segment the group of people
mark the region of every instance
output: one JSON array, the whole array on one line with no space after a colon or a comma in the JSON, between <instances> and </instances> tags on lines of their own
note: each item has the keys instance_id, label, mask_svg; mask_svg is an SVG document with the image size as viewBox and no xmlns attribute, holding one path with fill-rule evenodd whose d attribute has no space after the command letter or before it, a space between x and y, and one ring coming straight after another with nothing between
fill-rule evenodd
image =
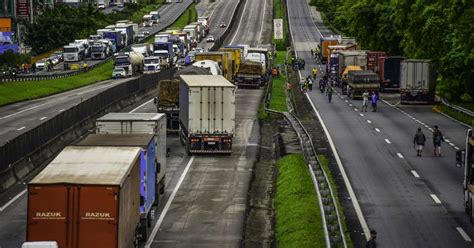
<instances>
[{"instance_id":1,"label":"group of people","mask_svg":"<svg viewBox=\"0 0 474 248\"><path fill-rule=\"evenodd\" d=\"M437 125L435 125L433 129L432 135L433 147L433 155L436 156L440 156L441 158L441 142L444 142L444 138L442 134ZM426 140L426 137L422 131L420 127L416 131L413 141L417 154L417 156L421 157Z\"/></svg>"},{"instance_id":2,"label":"group of people","mask_svg":"<svg viewBox=\"0 0 474 248\"><path fill-rule=\"evenodd\" d=\"M362 101L363 99L362 108L361 112L367 112L367 110L369 98L370 97L371 104L372 108L372 112L376 112L377 110L378 95L373 91L369 96L369 92L366 90L365 90L362 95Z\"/></svg>"}]
</instances>

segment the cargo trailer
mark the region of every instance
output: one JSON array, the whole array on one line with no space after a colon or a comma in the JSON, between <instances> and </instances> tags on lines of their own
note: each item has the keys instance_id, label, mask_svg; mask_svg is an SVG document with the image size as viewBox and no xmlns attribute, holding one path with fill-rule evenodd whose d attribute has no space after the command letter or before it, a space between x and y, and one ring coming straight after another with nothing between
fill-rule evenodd
<instances>
[{"instance_id":1,"label":"cargo trailer","mask_svg":"<svg viewBox=\"0 0 474 248\"><path fill-rule=\"evenodd\" d=\"M56 241L61 248L115 247L122 248L134 247L137 243L137 235L136 231L139 224L140 158L140 148L136 147L66 147L55 159L28 184L27 228L26 241Z\"/></svg>"},{"instance_id":2,"label":"cargo trailer","mask_svg":"<svg viewBox=\"0 0 474 248\"><path fill-rule=\"evenodd\" d=\"M367 52L362 50L354 50L352 51L338 51L339 56L338 63L339 68L338 73L343 73L347 65L348 66L359 66L364 70L366 69L367 63Z\"/></svg>"},{"instance_id":3,"label":"cargo trailer","mask_svg":"<svg viewBox=\"0 0 474 248\"><path fill-rule=\"evenodd\" d=\"M349 88L348 96L353 99L358 98L362 98L363 91L368 91L372 96L372 92L378 94L380 85L380 80L379 75L371 71L365 70L353 70L348 72L347 80L347 84Z\"/></svg>"},{"instance_id":4,"label":"cargo trailer","mask_svg":"<svg viewBox=\"0 0 474 248\"><path fill-rule=\"evenodd\" d=\"M401 61L400 68L400 87L401 103L404 104L428 104L434 102L435 90L435 72L433 68L430 60L411 59Z\"/></svg>"},{"instance_id":5,"label":"cargo trailer","mask_svg":"<svg viewBox=\"0 0 474 248\"><path fill-rule=\"evenodd\" d=\"M381 81L380 91L383 92L390 91L399 92L400 88L400 62L405 58L401 56L389 56L387 57L379 57L378 67L378 71L375 71L379 74Z\"/></svg>"},{"instance_id":6,"label":"cargo trailer","mask_svg":"<svg viewBox=\"0 0 474 248\"><path fill-rule=\"evenodd\" d=\"M167 123L166 127L168 132L170 133L179 131L179 79L172 79L170 80L162 80L158 83L157 88L157 96L154 100L157 108L157 112L162 113L166 115Z\"/></svg>"},{"instance_id":7,"label":"cargo trailer","mask_svg":"<svg viewBox=\"0 0 474 248\"><path fill-rule=\"evenodd\" d=\"M232 144L235 127L235 86L223 77L219 75L180 75L179 100L180 109L179 113L180 127L180 136L181 142L185 145L187 153L223 153L230 154L232 151Z\"/></svg>"},{"instance_id":8,"label":"cargo trailer","mask_svg":"<svg viewBox=\"0 0 474 248\"><path fill-rule=\"evenodd\" d=\"M381 57L385 57L386 55L386 53L381 51L371 51L367 52L367 70L370 70L377 73L379 69L379 58Z\"/></svg>"},{"instance_id":9,"label":"cargo trailer","mask_svg":"<svg viewBox=\"0 0 474 248\"><path fill-rule=\"evenodd\" d=\"M155 158L157 162L158 172L157 183L156 187L161 194L164 194L165 180L165 176L167 161L166 159L167 155L166 130L166 115L159 113L110 113L101 117L96 120L96 134L154 134L156 146Z\"/></svg>"},{"instance_id":10,"label":"cargo trailer","mask_svg":"<svg viewBox=\"0 0 474 248\"><path fill-rule=\"evenodd\" d=\"M147 239L153 216L154 216L152 209L158 204L159 194L156 183L157 174L160 169L157 165L155 157L156 148L155 145L154 135L150 134L91 134L77 144L77 146L95 146L118 147L137 147L141 148L140 159L140 213L139 238L142 242Z\"/></svg>"}]
</instances>

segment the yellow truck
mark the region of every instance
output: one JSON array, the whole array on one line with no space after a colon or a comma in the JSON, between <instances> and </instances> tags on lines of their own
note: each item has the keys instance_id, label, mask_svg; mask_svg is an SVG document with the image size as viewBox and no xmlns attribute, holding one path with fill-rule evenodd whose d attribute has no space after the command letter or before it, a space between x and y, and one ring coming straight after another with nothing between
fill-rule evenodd
<instances>
[{"instance_id":1,"label":"yellow truck","mask_svg":"<svg viewBox=\"0 0 474 248\"><path fill-rule=\"evenodd\" d=\"M347 65L344 71L341 76L341 82L342 94L348 94L347 90L348 76L349 72L354 71L362 71L362 68L359 66L355 66L349 65L348 67Z\"/></svg>"},{"instance_id":2,"label":"yellow truck","mask_svg":"<svg viewBox=\"0 0 474 248\"><path fill-rule=\"evenodd\" d=\"M229 52L232 54L233 68L233 73L234 79L239 70L242 59L242 49L240 48L220 48L219 51L225 52Z\"/></svg>"},{"instance_id":3,"label":"yellow truck","mask_svg":"<svg viewBox=\"0 0 474 248\"><path fill-rule=\"evenodd\" d=\"M196 61L206 60L210 60L218 62L221 67L223 75L227 80L232 81L233 81L234 70L233 66L232 53L228 52L205 52L201 53L198 53L194 56Z\"/></svg>"}]
</instances>

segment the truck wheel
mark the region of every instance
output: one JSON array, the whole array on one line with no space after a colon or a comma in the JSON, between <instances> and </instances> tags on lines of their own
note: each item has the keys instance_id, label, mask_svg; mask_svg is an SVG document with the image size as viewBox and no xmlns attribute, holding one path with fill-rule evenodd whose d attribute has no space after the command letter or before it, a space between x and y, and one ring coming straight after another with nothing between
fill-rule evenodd
<instances>
[{"instance_id":1,"label":"truck wheel","mask_svg":"<svg viewBox=\"0 0 474 248\"><path fill-rule=\"evenodd\" d=\"M165 184L164 186L165 178L164 176L161 183L160 181L159 188L159 192L160 194L164 194L165 190Z\"/></svg>"},{"instance_id":2,"label":"truck wheel","mask_svg":"<svg viewBox=\"0 0 474 248\"><path fill-rule=\"evenodd\" d=\"M468 210L469 214L468 212L469 216L469 221L472 225L473 221L473 209L472 194L470 193L469 192L468 208L469 208Z\"/></svg>"}]
</instances>

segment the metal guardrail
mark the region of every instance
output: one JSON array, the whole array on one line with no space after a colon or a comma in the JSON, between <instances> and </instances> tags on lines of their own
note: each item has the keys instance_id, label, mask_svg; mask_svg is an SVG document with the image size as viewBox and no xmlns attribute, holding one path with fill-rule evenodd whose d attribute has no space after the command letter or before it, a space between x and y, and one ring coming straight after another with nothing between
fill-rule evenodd
<instances>
[{"instance_id":1,"label":"metal guardrail","mask_svg":"<svg viewBox=\"0 0 474 248\"><path fill-rule=\"evenodd\" d=\"M474 118L474 111L472 111L462 107L450 103L446 100L444 99L441 99L441 104L449 108L454 111L458 112L469 117Z\"/></svg>"}]
</instances>

